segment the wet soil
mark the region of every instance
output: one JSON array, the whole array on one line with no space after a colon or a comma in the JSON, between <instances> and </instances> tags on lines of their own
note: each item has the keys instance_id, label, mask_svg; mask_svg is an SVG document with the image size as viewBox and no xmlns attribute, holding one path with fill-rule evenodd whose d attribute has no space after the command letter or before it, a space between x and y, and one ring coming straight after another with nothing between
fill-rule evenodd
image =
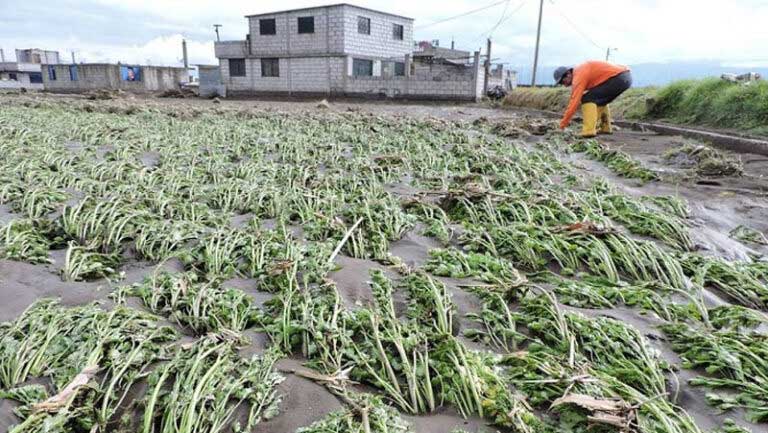
<instances>
[{"instance_id":1,"label":"wet soil","mask_svg":"<svg viewBox=\"0 0 768 433\"><path fill-rule=\"evenodd\" d=\"M691 141L685 138L664 136L653 133L628 131L622 130L611 136L600 137L609 147L620 149L650 168L662 173L663 181L643 184L617 176L600 164L582 159L580 161L588 171L607 178L624 192L636 197L651 195L669 195L681 197L689 203L692 223L691 234L698 247L706 253L734 260L746 260L752 254L768 254L768 248L755 244L746 244L731 238L728 234L740 224L768 234L768 158L758 155L725 153L741 159L744 164L744 176L693 178L683 170L667 165L662 154L669 149Z\"/></svg>"},{"instance_id":2,"label":"wet soil","mask_svg":"<svg viewBox=\"0 0 768 433\"><path fill-rule=\"evenodd\" d=\"M637 197L647 195L676 195L686 199L691 207L692 234L696 243L707 253L733 259L745 259L752 253L768 254L767 247L740 243L728 237L728 232L741 224L768 234L768 157L747 154L740 155L745 168L745 176L706 179L692 178L665 163L662 156L665 150L690 140L651 133L620 130L613 135L599 138L612 147L620 148L648 166L664 174L662 181L643 184L617 176L601 164L578 154L568 156L584 175L605 177L624 192ZM59 297L67 306L97 301L109 303L108 295L114 287L139 281L155 272L156 263L133 263L124 267L125 279L118 281L62 282L57 272L60 265L34 265L0 259L0 321L13 320L38 298ZM302 366L302 360L288 358L280 361L277 366L287 377L278 388L283 397L277 417L257 425L256 432L290 432L319 420L328 413L342 408L342 404L325 387L290 372ZM410 104L352 102L337 101L330 104L330 111L359 111L379 115L403 116L472 122L480 118L507 119L523 114L475 105ZM371 270L377 269L396 279L396 271L378 263L340 255L335 259L339 269L328 275L336 284L346 306L353 309L370 304L373 300L368 282ZM442 409L433 414L422 416L405 416L416 433L446 433L458 427L468 432L497 431L478 418L464 419L452 409ZM659 320L632 309L589 310L570 309L589 316L609 316L635 326L674 365L680 361L656 329ZM720 414L706 403L704 390L686 386L686 382L698 373L680 370L677 374L680 385L679 402L705 431L720 426L726 415ZM390 252L411 268L423 265L430 249L442 246L436 240L423 236L417 226L391 245ZM316 101L238 101L222 100L221 109L266 109L272 111L296 112L317 111ZM441 279L451 290L456 305L459 333L474 326L464 316L469 312L478 311L481 305L474 295L461 288L466 281ZM255 280L234 279L224 282L225 286L246 291L259 306L273 296L257 290ZM193 99L172 100L146 99L141 104L152 106L214 107L210 101ZM270 344L265 334L248 330L244 335L252 342L240 351L245 356L261 353ZM0 399L0 427L18 422L11 413L13 403ZM160 163L160 156L148 153L140 156L141 163L151 168ZM7 206L0 205L0 225L17 217ZM391 192L405 196L415 191L404 182L393 186ZM230 221L233 227L241 227L249 222L251 214L233 216ZM173 272L183 270L180 263L171 261L163 264L163 268ZM727 302L715 293L707 293L708 303L715 304ZM745 424L740 413L729 413L741 424ZM78 151L77 143L67 143L69 150ZM473 348L490 350L480 344L468 343ZM751 425L754 432L765 431L764 427ZM275 221L262 221L262 226L269 228ZM538 137L527 137L526 142L535 143ZM79 99L70 97L47 96L58 99ZM61 260L60 251L52 256ZM32 95L32 100L46 97Z\"/></svg>"}]
</instances>

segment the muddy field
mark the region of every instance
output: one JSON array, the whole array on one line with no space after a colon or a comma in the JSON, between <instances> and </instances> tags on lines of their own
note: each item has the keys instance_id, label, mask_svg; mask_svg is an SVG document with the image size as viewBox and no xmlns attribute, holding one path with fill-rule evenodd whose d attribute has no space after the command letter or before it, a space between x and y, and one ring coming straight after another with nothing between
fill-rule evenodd
<instances>
[{"instance_id":1,"label":"muddy field","mask_svg":"<svg viewBox=\"0 0 768 433\"><path fill-rule=\"evenodd\" d=\"M145 432L251 431L260 432L455 432L636 431L643 432L768 431L768 239L768 158L720 151L687 139L623 130L589 142L555 130L556 123L530 114L472 106L337 102L321 108L316 102L167 100L124 98L102 101L60 96L0 95L0 322L0 426L22 432L140 431Z\"/></svg>"}]
</instances>

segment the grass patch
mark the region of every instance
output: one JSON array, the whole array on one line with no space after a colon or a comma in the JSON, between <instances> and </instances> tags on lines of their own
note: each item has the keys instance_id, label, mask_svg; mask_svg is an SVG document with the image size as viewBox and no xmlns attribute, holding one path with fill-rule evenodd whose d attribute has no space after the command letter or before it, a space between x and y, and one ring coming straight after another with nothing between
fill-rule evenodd
<instances>
[{"instance_id":1,"label":"grass patch","mask_svg":"<svg viewBox=\"0 0 768 433\"><path fill-rule=\"evenodd\" d=\"M710 78L701 80L686 80L673 83L659 90L648 113L648 118L663 119L679 123L707 126L730 129L735 129L760 135L768 135L768 82L762 81L754 82L747 85L727 82L718 78Z\"/></svg>"},{"instance_id":2,"label":"grass patch","mask_svg":"<svg viewBox=\"0 0 768 433\"><path fill-rule=\"evenodd\" d=\"M561 112L566 109L570 95L570 88L517 88L510 92L501 105L505 107L515 107L530 108L549 111ZM624 93L611 104L612 115L617 118L634 119L641 119L646 116L648 107L652 102L656 92L656 88L633 88Z\"/></svg>"},{"instance_id":3,"label":"grass patch","mask_svg":"<svg viewBox=\"0 0 768 433\"><path fill-rule=\"evenodd\" d=\"M718 78L709 78L698 80L681 80L660 88L647 87L629 89L611 104L613 117L635 120L662 120L674 123L736 130L761 136L768 136L768 81L753 82L748 85L727 82ZM571 89L561 88L518 88L509 93L502 105L506 107L520 107L559 112L565 111Z\"/></svg>"}]
</instances>

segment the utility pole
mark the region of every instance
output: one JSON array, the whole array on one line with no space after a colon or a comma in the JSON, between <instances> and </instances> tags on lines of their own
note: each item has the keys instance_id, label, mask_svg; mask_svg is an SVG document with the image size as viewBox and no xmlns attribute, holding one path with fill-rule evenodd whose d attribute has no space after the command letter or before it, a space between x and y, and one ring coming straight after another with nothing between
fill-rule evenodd
<instances>
[{"instance_id":1,"label":"utility pole","mask_svg":"<svg viewBox=\"0 0 768 433\"><path fill-rule=\"evenodd\" d=\"M182 39L182 40L183 61L185 73L189 81L192 81L189 72L188 54L187 49L187 44L185 39Z\"/></svg>"},{"instance_id":2,"label":"utility pole","mask_svg":"<svg viewBox=\"0 0 768 433\"><path fill-rule=\"evenodd\" d=\"M182 41L183 61L184 66L185 70L189 69L188 59L187 46L186 41L184 38Z\"/></svg>"},{"instance_id":3,"label":"utility pole","mask_svg":"<svg viewBox=\"0 0 768 433\"><path fill-rule=\"evenodd\" d=\"M220 40L219 28L223 26L220 24L215 24L212 26L214 26L217 38L217 41L221 41Z\"/></svg>"},{"instance_id":4,"label":"utility pole","mask_svg":"<svg viewBox=\"0 0 768 433\"><path fill-rule=\"evenodd\" d=\"M612 48L608 47L606 53L606 62L608 62L610 57L611 52L613 51L617 51L619 49L617 48Z\"/></svg>"},{"instance_id":5,"label":"utility pole","mask_svg":"<svg viewBox=\"0 0 768 433\"><path fill-rule=\"evenodd\" d=\"M491 40L489 37L487 40L487 57L485 63L485 72L483 88L483 95L487 95L489 84L489 80L491 68L491 51L492 45Z\"/></svg>"},{"instance_id":6,"label":"utility pole","mask_svg":"<svg viewBox=\"0 0 768 433\"><path fill-rule=\"evenodd\" d=\"M71 51L72 64L76 64L75 56L75 52L73 51Z\"/></svg>"},{"instance_id":7,"label":"utility pole","mask_svg":"<svg viewBox=\"0 0 768 433\"><path fill-rule=\"evenodd\" d=\"M0 49L0 62L5 62L5 58L4 51L1 47Z\"/></svg>"},{"instance_id":8,"label":"utility pole","mask_svg":"<svg viewBox=\"0 0 768 433\"><path fill-rule=\"evenodd\" d=\"M542 23L543 10L544 0L540 0L540 4L538 22L535 52L534 62L532 74L532 79L531 86L535 88L539 53L540 39Z\"/></svg>"}]
</instances>

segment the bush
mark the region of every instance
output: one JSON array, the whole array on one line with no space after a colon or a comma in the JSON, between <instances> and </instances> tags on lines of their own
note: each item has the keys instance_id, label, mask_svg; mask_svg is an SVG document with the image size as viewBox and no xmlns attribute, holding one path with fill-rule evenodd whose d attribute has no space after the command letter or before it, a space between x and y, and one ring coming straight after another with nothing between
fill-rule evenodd
<instances>
[{"instance_id":1,"label":"bush","mask_svg":"<svg viewBox=\"0 0 768 433\"><path fill-rule=\"evenodd\" d=\"M681 105L685 95L696 83L690 80L681 81L675 82L659 90L657 94L655 102L649 110L648 115L655 118L663 118L668 117L673 113L677 113L681 112Z\"/></svg>"}]
</instances>

